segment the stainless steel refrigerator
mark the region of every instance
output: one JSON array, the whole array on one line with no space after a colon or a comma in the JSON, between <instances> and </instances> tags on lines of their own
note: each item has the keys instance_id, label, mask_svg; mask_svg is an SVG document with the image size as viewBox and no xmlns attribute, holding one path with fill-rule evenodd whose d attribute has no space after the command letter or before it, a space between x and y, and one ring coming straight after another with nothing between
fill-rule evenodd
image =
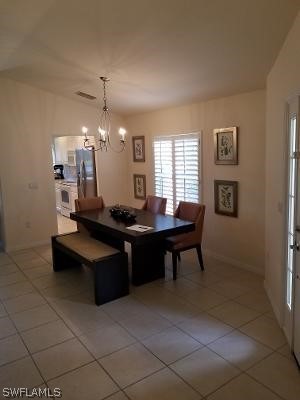
<instances>
[{"instance_id":1,"label":"stainless steel refrigerator","mask_svg":"<svg viewBox=\"0 0 300 400\"><path fill-rule=\"evenodd\" d=\"M76 149L76 167L77 173L78 195L79 198L97 196L97 180L96 173L95 156L95 152L84 149Z\"/></svg>"}]
</instances>

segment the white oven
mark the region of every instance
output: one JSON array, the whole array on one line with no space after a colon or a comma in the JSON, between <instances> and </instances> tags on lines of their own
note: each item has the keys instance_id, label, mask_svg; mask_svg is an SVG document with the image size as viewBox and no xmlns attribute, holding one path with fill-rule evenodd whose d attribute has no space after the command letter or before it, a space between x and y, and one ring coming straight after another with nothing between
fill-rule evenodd
<instances>
[{"instance_id":1,"label":"white oven","mask_svg":"<svg viewBox=\"0 0 300 400\"><path fill-rule=\"evenodd\" d=\"M70 212L75 211L75 201L78 197L78 188L76 183L74 182L64 182L60 184L61 188L60 190L61 210L61 214L67 217L70 217Z\"/></svg>"}]
</instances>

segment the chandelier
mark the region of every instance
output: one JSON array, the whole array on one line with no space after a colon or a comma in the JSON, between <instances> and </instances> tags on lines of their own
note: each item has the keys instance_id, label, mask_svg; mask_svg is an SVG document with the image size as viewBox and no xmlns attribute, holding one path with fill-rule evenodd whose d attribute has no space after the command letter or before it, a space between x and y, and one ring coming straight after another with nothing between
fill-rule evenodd
<instances>
[{"instance_id":1,"label":"chandelier","mask_svg":"<svg viewBox=\"0 0 300 400\"><path fill-rule=\"evenodd\" d=\"M90 140L87 135L88 131L88 128L84 126L82 128L82 132L84 135L84 146L87 150L94 151L103 150L107 151L109 148L116 152L122 152L125 148L125 138L126 130L121 127L119 128L120 140L120 145L119 149L115 149L111 144L110 135L111 126L109 109L107 105L106 88L106 83L111 79L106 77L100 77L103 83L103 105L102 112L100 118L97 136L96 137L96 144L95 146L90 143Z\"/></svg>"}]
</instances>

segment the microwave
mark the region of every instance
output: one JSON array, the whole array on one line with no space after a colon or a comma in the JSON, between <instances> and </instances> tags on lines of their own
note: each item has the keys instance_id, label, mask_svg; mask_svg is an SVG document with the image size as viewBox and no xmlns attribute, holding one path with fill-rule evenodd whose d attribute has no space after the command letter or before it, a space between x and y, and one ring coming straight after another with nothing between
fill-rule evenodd
<instances>
[{"instance_id":1,"label":"microwave","mask_svg":"<svg viewBox=\"0 0 300 400\"><path fill-rule=\"evenodd\" d=\"M72 150L68 150L70 151L67 151L67 164L70 166L76 166L76 152Z\"/></svg>"}]
</instances>

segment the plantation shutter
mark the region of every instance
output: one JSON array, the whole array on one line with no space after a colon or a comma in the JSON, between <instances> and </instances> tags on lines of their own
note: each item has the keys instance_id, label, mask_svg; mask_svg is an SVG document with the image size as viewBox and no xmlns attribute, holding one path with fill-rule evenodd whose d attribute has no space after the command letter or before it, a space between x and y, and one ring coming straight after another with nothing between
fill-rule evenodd
<instances>
[{"instance_id":1,"label":"plantation shutter","mask_svg":"<svg viewBox=\"0 0 300 400\"><path fill-rule=\"evenodd\" d=\"M154 163L155 195L167 198L167 205L166 214L173 214L180 200L181 201L187 201L199 203L199 135L195 134L162 137L156 137L154 140Z\"/></svg>"}]
</instances>

